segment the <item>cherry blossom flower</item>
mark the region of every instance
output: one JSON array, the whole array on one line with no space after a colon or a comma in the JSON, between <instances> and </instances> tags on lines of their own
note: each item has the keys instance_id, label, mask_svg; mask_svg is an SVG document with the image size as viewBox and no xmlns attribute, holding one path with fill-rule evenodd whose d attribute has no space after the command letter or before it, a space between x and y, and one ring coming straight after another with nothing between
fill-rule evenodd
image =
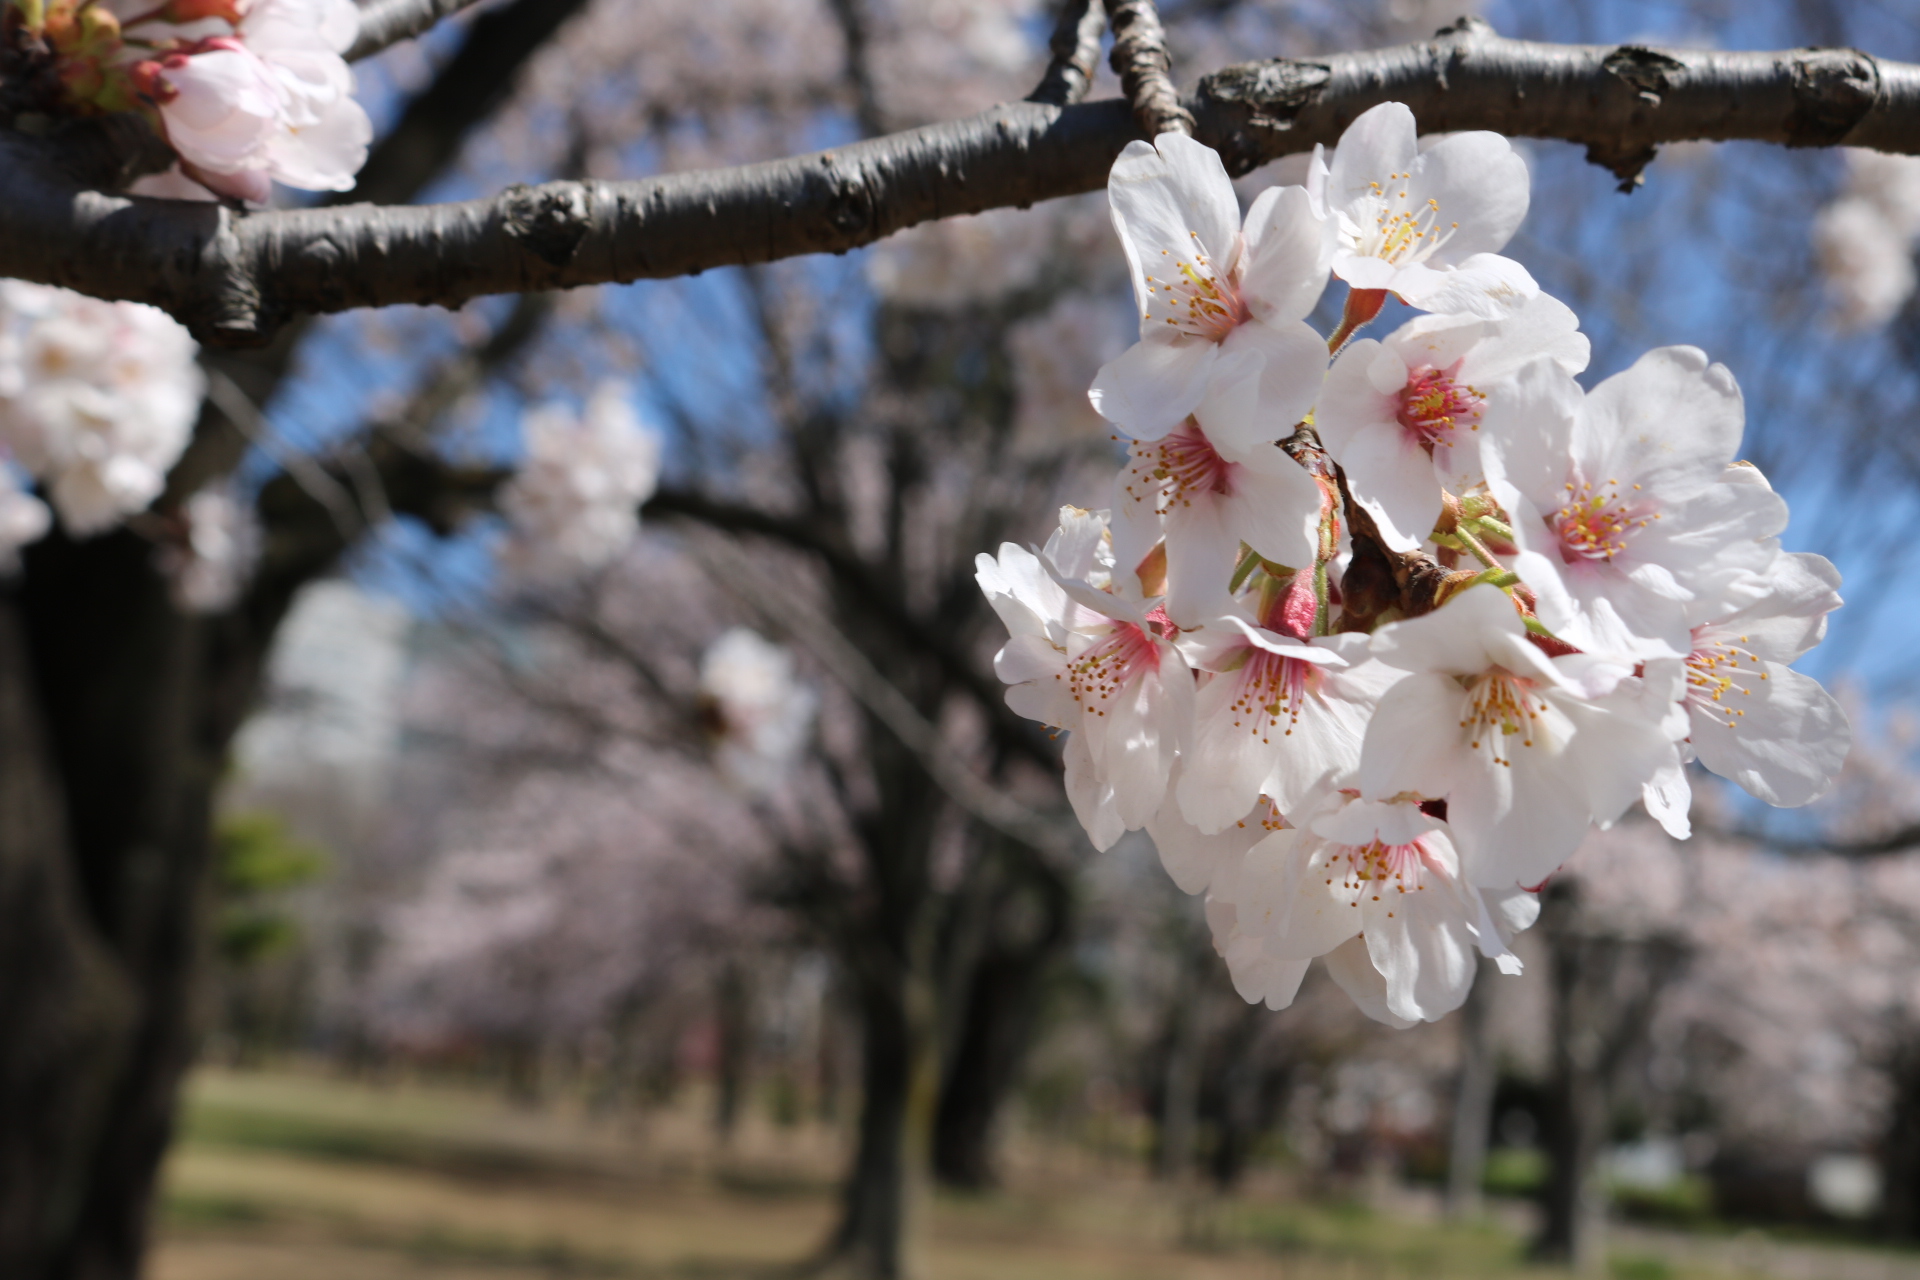
<instances>
[{"instance_id":1,"label":"cherry blossom flower","mask_svg":"<svg viewBox=\"0 0 1920 1280\"><path fill-rule=\"evenodd\" d=\"M775 786L807 744L817 706L817 695L795 677L792 653L744 627L731 628L716 639L701 656L698 689L720 768L725 775L750 790L767 790Z\"/></svg>"},{"instance_id":2,"label":"cherry blossom flower","mask_svg":"<svg viewBox=\"0 0 1920 1280\"><path fill-rule=\"evenodd\" d=\"M1543 355L1570 376L1586 369L1590 345L1572 311L1550 295L1536 294L1511 315L1492 321L1470 316L1421 316L1382 341L1362 340L1347 345L1331 368L1315 413L1315 427L1331 456L1343 467L1355 498L1373 517L1383 539L1393 550L1413 550L1421 544L1442 513L1443 490L1462 496L1483 481L1479 459L1480 428L1490 398L1497 397L1525 364Z\"/></svg>"},{"instance_id":3,"label":"cherry blossom flower","mask_svg":"<svg viewBox=\"0 0 1920 1280\"><path fill-rule=\"evenodd\" d=\"M166 578L175 604L184 613L216 613L229 608L238 598L258 560L263 534L253 506L239 497L229 484L199 490L183 507L184 536L181 541L162 546L155 559Z\"/></svg>"},{"instance_id":4,"label":"cherry blossom flower","mask_svg":"<svg viewBox=\"0 0 1920 1280\"><path fill-rule=\"evenodd\" d=\"M1010 543L1001 545L998 559L981 554L976 561L978 582L1012 634L995 659L996 674L1008 685L1007 704L1020 715L1071 732L1065 752L1066 785L1074 810L1096 847L1105 850L1126 830L1139 829L1161 806L1175 760L1192 721L1193 679L1171 637L1174 627L1156 602L1098 589L1088 582L1105 525L1104 516L1072 510L1040 556Z\"/></svg>"},{"instance_id":5,"label":"cherry blossom flower","mask_svg":"<svg viewBox=\"0 0 1920 1280\"><path fill-rule=\"evenodd\" d=\"M1775 551L1771 538L1786 525L1786 504L1747 467L1729 471L1745 423L1742 398L1732 375L1693 347L1670 347L1654 350L1586 395L1552 361L1536 360L1518 375L1513 391L1487 410L1481 451L1490 489L1510 516L1518 554L1511 566L1537 597L1537 616L1553 633L1582 650L1636 658L1683 657L1690 651L1687 606L1691 600L1736 607L1750 599Z\"/></svg>"},{"instance_id":6,"label":"cherry blossom flower","mask_svg":"<svg viewBox=\"0 0 1920 1280\"><path fill-rule=\"evenodd\" d=\"M163 489L165 474L187 442L204 387L194 343L183 327L160 310L138 304L104 302L60 289L14 281L0 282L0 438L20 465L44 484L66 530L78 536L92 535L145 508Z\"/></svg>"},{"instance_id":7,"label":"cherry blossom flower","mask_svg":"<svg viewBox=\"0 0 1920 1280\"><path fill-rule=\"evenodd\" d=\"M1471 586L1430 615L1386 625L1372 637L1374 658L1414 673L1385 692L1367 731L1356 779L1364 795L1389 798L1404 793L1448 801L1448 820L1465 856L1467 877L1476 885L1498 889L1541 883L1577 847L1590 822L1610 824L1641 794L1643 783L1659 770L1686 729L1661 709L1677 706L1682 681L1677 662L1635 678L1625 668L1582 653L1549 658L1530 641L1512 600L1494 586Z\"/></svg>"},{"instance_id":8,"label":"cherry blossom flower","mask_svg":"<svg viewBox=\"0 0 1920 1280\"><path fill-rule=\"evenodd\" d=\"M1787 666L1823 639L1828 613L1840 605L1838 571L1823 557L1806 553L1780 553L1765 578L1766 595L1743 608L1694 624L1686 667L1685 703L1691 726L1689 745L1702 764L1773 806L1795 807L1821 797L1832 787L1852 741L1847 717L1837 701L1816 681Z\"/></svg>"},{"instance_id":9,"label":"cherry blossom flower","mask_svg":"<svg viewBox=\"0 0 1920 1280\"><path fill-rule=\"evenodd\" d=\"M351 0L241 0L233 6L231 34L188 36L209 24L203 20L182 29L164 22L141 22L133 30L152 42L172 42L176 48L132 64L128 71L139 94L154 104L166 139L180 156L184 175L216 192L260 204L269 200L272 181L307 190L348 190L365 159L372 134L370 118L353 97L354 76L341 55L354 40L359 15Z\"/></svg>"},{"instance_id":10,"label":"cherry blossom flower","mask_svg":"<svg viewBox=\"0 0 1920 1280\"><path fill-rule=\"evenodd\" d=\"M1358 764L1366 723L1381 694L1405 672L1370 660L1366 636L1350 635L1301 639L1257 625L1241 612L1222 615L1180 636L1178 643L1190 666L1211 673L1196 694L1194 734L1176 791L1183 816L1203 832L1218 831L1239 820L1256 798L1264 795L1284 813L1293 813L1329 773L1346 773Z\"/></svg>"},{"instance_id":11,"label":"cherry blossom flower","mask_svg":"<svg viewBox=\"0 0 1920 1280\"><path fill-rule=\"evenodd\" d=\"M1223 355L1251 353L1260 363L1260 393L1273 440L1285 435L1312 405L1328 360L1324 341L1303 321L1324 289L1331 248L1330 227L1313 211L1302 187L1271 188L1254 200L1242 228L1236 195L1217 152L1182 134L1164 134L1154 144L1130 143L1114 166L1108 190L1113 216L1126 255L1141 316L1140 341L1098 371L1089 395L1100 414L1137 440L1155 440L1176 428L1206 400L1215 363Z\"/></svg>"},{"instance_id":12,"label":"cherry blossom flower","mask_svg":"<svg viewBox=\"0 0 1920 1280\"><path fill-rule=\"evenodd\" d=\"M1296 567L1314 564L1323 497L1318 483L1275 442L1276 420L1262 416L1264 380L1258 358L1239 352L1218 362L1215 373L1216 389L1205 408L1207 426L1192 418L1156 440L1133 442L1115 494L1114 553L1120 565L1135 566L1165 534L1169 588L1166 608L1175 621L1186 626L1226 606L1226 586L1243 542L1275 563Z\"/></svg>"},{"instance_id":13,"label":"cherry blossom flower","mask_svg":"<svg viewBox=\"0 0 1920 1280\"><path fill-rule=\"evenodd\" d=\"M1382 103L1353 120L1329 159L1317 148L1307 187L1315 208L1334 223L1338 236L1331 271L1356 291L1385 291L1424 311L1498 318L1532 297L1539 288L1521 265L1498 255L1526 215L1530 198L1527 166L1502 135L1481 131L1450 134L1422 149L1412 111L1401 103Z\"/></svg>"},{"instance_id":14,"label":"cherry blossom flower","mask_svg":"<svg viewBox=\"0 0 1920 1280\"><path fill-rule=\"evenodd\" d=\"M507 555L525 572L565 574L603 567L624 552L638 534L638 506L653 493L659 473L660 438L633 409L630 389L623 383L607 382L597 389L580 415L556 405L530 411L523 423L527 456L499 500L515 534Z\"/></svg>"},{"instance_id":15,"label":"cherry blossom flower","mask_svg":"<svg viewBox=\"0 0 1920 1280\"><path fill-rule=\"evenodd\" d=\"M1327 955L1333 976L1367 1013L1379 1018L1375 999L1395 1026L1436 1019L1463 1002L1474 978L1476 946L1512 973L1520 968L1482 893L1466 881L1447 824L1408 800L1370 802L1351 792L1335 791L1308 817L1303 828L1274 832L1249 849L1236 872L1215 876L1210 897L1233 906L1233 926L1240 939L1258 939L1263 960L1295 963ZM1502 897L1513 928L1531 924L1530 893ZM1371 978L1356 964L1360 954L1348 949L1335 961L1330 954L1361 938Z\"/></svg>"}]
</instances>

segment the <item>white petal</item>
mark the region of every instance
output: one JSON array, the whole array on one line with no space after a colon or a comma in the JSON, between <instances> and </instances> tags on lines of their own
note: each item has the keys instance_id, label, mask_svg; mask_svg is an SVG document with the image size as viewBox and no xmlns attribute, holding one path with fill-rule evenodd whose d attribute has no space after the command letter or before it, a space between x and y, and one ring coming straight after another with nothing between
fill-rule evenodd
<instances>
[{"instance_id":1,"label":"white petal","mask_svg":"<svg viewBox=\"0 0 1920 1280\"><path fill-rule=\"evenodd\" d=\"M1365 938L1372 965L1385 978L1387 1007L1395 1016L1412 1021L1435 1021L1463 1003L1475 977L1474 941L1457 899L1446 884L1432 876L1423 892L1390 894L1392 911L1388 913L1389 902L1364 903L1361 914L1367 916Z\"/></svg>"},{"instance_id":2,"label":"white petal","mask_svg":"<svg viewBox=\"0 0 1920 1280\"><path fill-rule=\"evenodd\" d=\"M1148 311L1147 277L1178 279L1178 262L1192 263L1204 254L1214 274L1230 271L1238 248L1240 228L1239 203L1217 152L1182 134L1164 134L1151 146L1143 142L1130 143L1111 170L1108 190L1111 212L1129 264L1141 313Z\"/></svg>"},{"instance_id":3,"label":"white petal","mask_svg":"<svg viewBox=\"0 0 1920 1280\"><path fill-rule=\"evenodd\" d=\"M1836 700L1815 680L1778 663L1765 662L1765 680L1747 677L1723 694L1713 719L1702 713L1693 715L1692 741L1702 764L1770 804L1789 808L1807 803L1829 791L1851 745L1848 719Z\"/></svg>"},{"instance_id":4,"label":"white petal","mask_svg":"<svg viewBox=\"0 0 1920 1280\"><path fill-rule=\"evenodd\" d=\"M1539 286L1521 264L1495 254L1482 253L1466 259L1455 266L1438 268L1419 263L1399 268L1388 287L1409 305L1426 311L1498 319L1513 313L1538 294Z\"/></svg>"},{"instance_id":5,"label":"white petal","mask_svg":"<svg viewBox=\"0 0 1920 1280\"><path fill-rule=\"evenodd\" d=\"M1384 694L1366 730L1358 770L1358 781L1364 795L1391 796L1405 791L1431 797L1445 796L1456 781L1455 755L1465 696L1456 682L1447 675L1421 673L1406 677Z\"/></svg>"},{"instance_id":6,"label":"white petal","mask_svg":"<svg viewBox=\"0 0 1920 1280\"><path fill-rule=\"evenodd\" d=\"M1220 346L1221 360L1194 414L1224 456L1236 458L1257 447L1263 448L1290 435L1318 398L1329 358L1324 340L1302 320L1269 324L1256 320L1237 326ZM1227 360L1248 361L1228 373ZM1257 382L1241 376L1257 368Z\"/></svg>"},{"instance_id":7,"label":"white petal","mask_svg":"<svg viewBox=\"0 0 1920 1280\"><path fill-rule=\"evenodd\" d=\"M1391 550L1416 551L1437 523L1443 508L1442 488L1430 457L1417 438L1397 422L1370 425L1352 436L1341 459L1354 499L1372 515L1382 539Z\"/></svg>"},{"instance_id":8,"label":"white petal","mask_svg":"<svg viewBox=\"0 0 1920 1280\"><path fill-rule=\"evenodd\" d=\"M1372 191L1374 182L1384 181L1388 175L1410 170L1418 157L1417 127L1412 111L1403 104L1388 101L1363 112L1347 127L1332 155L1324 181L1325 202L1330 209L1346 208Z\"/></svg>"},{"instance_id":9,"label":"white petal","mask_svg":"<svg viewBox=\"0 0 1920 1280\"><path fill-rule=\"evenodd\" d=\"M1579 384L1549 357L1538 357L1523 366L1498 396L1491 398L1482 419L1479 437L1480 462L1492 491L1516 522L1521 523L1512 499L1522 496L1543 509L1557 509L1568 478L1567 452L1583 397ZM1541 534L1533 534L1529 523L1521 545L1544 549Z\"/></svg>"},{"instance_id":10,"label":"white petal","mask_svg":"<svg viewBox=\"0 0 1920 1280\"><path fill-rule=\"evenodd\" d=\"M1211 370L1220 350L1216 344L1199 338L1163 339L1156 334L1142 340L1100 368L1088 393L1093 409L1128 434L1139 440L1157 440L1182 422L1205 397Z\"/></svg>"},{"instance_id":11,"label":"white petal","mask_svg":"<svg viewBox=\"0 0 1920 1280\"><path fill-rule=\"evenodd\" d=\"M1215 834L1205 834L1181 818L1178 807L1169 800L1145 826L1158 851L1164 868L1183 892L1194 894L1207 890L1223 866L1238 866L1246 851L1265 835L1260 819L1264 816L1265 805L1243 814L1243 825L1227 824L1225 829Z\"/></svg>"},{"instance_id":12,"label":"white petal","mask_svg":"<svg viewBox=\"0 0 1920 1280\"><path fill-rule=\"evenodd\" d=\"M1348 343L1328 371L1315 410L1315 429L1333 459L1343 462L1346 447L1356 433L1369 425L1397 425L1398 395L1407 382L1408 366L1396 350L1370 338Z\"/></svg>"},{"instance_id":13,"label":"white petal","mask_svg":"<svg viewBox=\"0 0 1920 1280\"><path fill-rule=\"evenodd\" d=\"M1315 214L1306 189L1295 186L1268 189L1257 197L1248 212L1245 229L1245 256L1240 283L1243 296L1254 317L1272 324L1302 319L1312 310L1325 289L1334 246L1334 224Z\"/></svg>"},{"instance_id":14,"label":"white petal","mask_svg":"<svg viewBox=\"0 0 1920 1280\"><path fill-rule=\"evenodd\" d=\"M1690 819L1691 791L1684 766L1676 752L1654 777L1643 784L1642 801L1647 811L1672 838L1684 840L1691 837Z\"/></svg>"},{"instance_id":15,"label":"white petal","mask_svg":"<svg viewBox=\"0 0 1920 1280\"><path fill-rule=\"evenodd\" d=\"M1272 451L1268 467L1263 473L1243 464L1232 478L1232 492L1226 496L1224 527L1229 536L1248 545L1273 562L1298 568L1312 567L1317 557L1322 490L1309 474L1280 449L1268 446Z\"/></svg>"},{"instance_id":16,"label":"white petal","mask_svg":"<svg viewBox=\"0 0 1920 1280\"><path fill-rule=\"evenodd\" d=\"M1326 959L1328 973L1364 1014L1374 1020L1398 1029L1406 1029L1416 1025L1419 1020L1400 1017L1389 1009L1386 980L1375 967L1364 939L1355 938L1329 953Z\"/></svg>"},{"instance_id":17,"label":"white petal","mask_svg":"<svg viewBox=\"0 0 1920 1280\"><path fill-rule=\"evenodd\" d=\"M1505 137L1493 132L1473 131L1449 135L1420 153L1404 186L1414 207L1434 201L1440 226L1453 230L1450 238L1435 252L1432 261L1437 265L1461 264L1476 255L1496 253L1506 245L1527 214L1530 196L1530 179L1526 165Z\"/></svg>"},{"instance_id":18,"label":"white petal","mask_svg":"<svg viewBox=\"0 0 1920 1280\"><path fill-rule=\"evenodd\" d=\"M1574 456L1593 471L1589 480L1628 476L1667 502L1680 500L1721 481L1723 471L1738 449L1744 426L1744 407L1739 387L1726 367L1711 363L1698 348L1677 346L1651 350L1626 370L1602 382L1586 397L1585 410L1570 441Z\"/></svg>"}]
</instances>

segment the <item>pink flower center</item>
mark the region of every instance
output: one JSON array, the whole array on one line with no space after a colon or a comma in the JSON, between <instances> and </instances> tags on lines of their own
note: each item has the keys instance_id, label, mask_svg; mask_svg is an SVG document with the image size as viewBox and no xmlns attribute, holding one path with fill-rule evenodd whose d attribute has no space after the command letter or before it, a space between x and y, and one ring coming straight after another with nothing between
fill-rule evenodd
<instances>
[{"instance_id":1,"label":"pink flower center","mask_svg":"<svg viewBox=\"0 0 1920 1280\"><path fill-rule=\"evenodd\" d=\"M1686 661L1686 700L1692 715L1733 729L1745 711L1732 705L1731 693L1750 697L1751 691L1746 682L1756 679L1763 681L1768 678L1757 656L1742 647L1748 638L1742 635L1736 639L1712 639L1703 626L1693 632L1693 649Z\"/></svg>"},{"instance_id":2,"label":"pink flower center","mask_svg":"<svg viewBox=\"0 0 1920 1280\"><path fill-rule=\"evenodd\" d=\"M1178 507L1190 506L1195 496L1222 495L1229 493L1235 465L1221 457L1192 418L1158 441L1133 443L1130 449L1131 461L1124 484L1125 492L1136 501L1154 501L1156 513L1166 514Z\"/></svg>"},{"instance_id":3,"label":"pink flower center","mask_svg":"<svg viewBox=\"0 0 1920 1280\"><path fill-rule=\"evenodd\" d=\"M1407 382L1399 394L1400 406L1396 415L1401 425L1430 451L1433 446L1451 447L1456 443L1455 431L1463 426L1468 430L1477 430L1486 401L1484 396L1471 386L1454 380L1461 362L1444 371L1425 365L1410 370Z\"/></svg>"},{"instance_id":4,"label":"pink flower center","mask_svg":"<svg viewBox=\"0 0 1920 1280\"><path fill-rule=\"evenodd\" d=\"M1283 737L1290 736L1299 718L1315 667L1311 663L1274 653L1256 646L1247 646L1247 661L1232 675L1238 680L1236 696L1231 704L1234 727L1246 729L1264 744L1270 744L1272 729L1284 721Z\"/></svg>"},{"instance_id":5,"label":"pink flower center","mask_svg":"<svg viewBox=\"0 0 1920 1280\"><path fill-rule=\"evenodd\" d=\"M1641 486L1635 484L1623 494L1617 479L1597 486L1590 482L1566 483L1566 500L1554 518L1563 560L1570 564L1582 559L1608 561L1628 550L1633 532L1662 517L1650 502L1636 496Z\"/></svg>"},{"instance_id":6,"label":"pink flower center","mask_svg":"<svg viewBox=\"0 0 1920 1280\"><path fill-rule=\"evenodd\" d=\"M1495 765L1511 767L1509 738L1518 737L1521 747L1534 747L1540 716L1548 710L1548 704L1533 692L1533 682L1496 668L1466 681L1468 700L1460 727L1467 734L1469 750L1489 749Z\"/></svg>"},{"instance_id":7,"label":"pink flower center","mask_svg":"<svg viewBox=\"0 0 1920 1280\"><path fill-rule=\"evenodd\" d=\"M1388 892L1404 893L1423 889L1422 871L1433 864L1431 858L1421 843L1417 840L1406 844L1388 844L1378 841L1359 846L1331 846L1329 870L1337 869L1344 861L1345 869L1339 873L1341 888L1357 894L1353 906L1358 906L1360 893L1377 902Z\"/></svg>"},{"instance_id":8,"label":"pink flower center","mask_svg":"<svg viewBox=\"0 0 1920 1280\"><path fill-rule=\"evenodd\" d=\"M1172 262L1174 278L1146 277L1150 300L1145 320L1161 320L1183 335L1220 343L1238 326L1252 317L1234 279L1218 275L1206 254L1199 249L1196 235L1194 260Z\"/></svg>"},{"instance_id":9,"label":"pink flower center","mask_svg":"<svg viewBox=\"0 0 1920 1280\"><path fill-rule=\"evenodd\" d=\"M1072 697L1084 713L1103 717L1108 713L1104 705L1142 675L1160 670L1160 653L1154 639L1133 623L1116 621L1106 636L1068 665L1066 673Z\"/></svg>"}]
</instances>

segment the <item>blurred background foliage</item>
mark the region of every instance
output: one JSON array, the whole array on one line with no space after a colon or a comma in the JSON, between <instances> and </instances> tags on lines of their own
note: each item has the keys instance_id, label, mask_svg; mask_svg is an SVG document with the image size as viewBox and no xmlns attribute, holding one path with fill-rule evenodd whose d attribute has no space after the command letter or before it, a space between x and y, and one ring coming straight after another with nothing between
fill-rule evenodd
<instances>
[{"instance_id":1,"label":"blurred background foliage","mask_svg":"<svg viewBox=\"0 0 1920 1280\"><path fill-rule=\"evenodd\" d=\"M1237 999L1198 915L1138 836L1105 855L1007 830L991 806L940 781L958 768L1038 815L1063 817L1053 743L1005 710L990 665L995 628L971 581L976 552L1042 537L1061 501L1098 505L1116 453L1083 388L1132 327L1123 266L1099 195L923 227L858 254L573 294L331 318L305 332L289 375L261 395L277 443L348 465L373 440L461 467L512 459L523 413L618 378L670 443L633 553L581 582L530 582L496 561L498 520L383 519L338 575L304 592L275 650L268 698L240 736L222 824L210 1065L194 1081L168 1183L160 1276L728 1274L872 1246L894 1187L929 1169L943 1188L913 1239L926 1275L1520 1275L1529 1254L1618 1275L1920 1275L1920 1183L1920 853L1860 850L1920 818L1913 757L1920 310L1911 300L1863 324L1816 220L1851 181L1843 156L1745 145L1668 147L1629 195L1571 146L1529 142L1534 209L1510 252L1581 315L1595 349L1589 384L1656 344L1693 343L1733 368L1749 400L1748 454L1794 505L1787 545L1835 559L1849 600L1809 668L1850 698L1856 754L1837 793L1801 814L1774 814L1696 779L1695 841L1681 847L1639 819L1594 838L1556 885L1519 979L1484 973L1468 1010L1399 1034L1367 1023L1317 975L1282 1014ZM570 0L489 102L406 136L446 160L422 194L450 199L552 175L624 176L762 159L961 114L1030 89L1051 17L1036 0ZM1920 10L1909 0L1501 0L1483 12L1507 36L1751 49L1835 43L1920 61ZM1466 0L1167 0L1177 80L1235 61L1415 40L1454 18ZM376 121L431 121L475 23L464 20L360 68ZM713 642L742 627L779 646L786 730L729 715L706 673ZM1304 174L1297 156L1243 180L1243 195ZM277 450L259 448L245 473L269 492Z\"/></svg>"}]
</instances>

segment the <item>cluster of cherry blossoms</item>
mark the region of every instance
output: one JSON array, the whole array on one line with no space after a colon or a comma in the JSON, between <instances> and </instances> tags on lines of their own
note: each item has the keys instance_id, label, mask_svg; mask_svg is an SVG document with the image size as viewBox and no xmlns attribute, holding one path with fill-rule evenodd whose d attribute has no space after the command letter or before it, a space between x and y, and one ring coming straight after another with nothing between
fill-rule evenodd
<instances>
[{"instance_id":1,"label":"cluster of cherry blossoms","mask_svg":"<svg viewBox=\"0 0 1920 1280\"><path fill-rule=\"evenodd\" d=\"M205 200L214 194L264 205L275 182L306 190L347 190L365 160L373 129L367 113L353 98L354 77L343 56L358 30L358 11L352 0L10 0L4 10L3 47L48 66L63 110L84 114L135 112L143 114L179 158L173 169L135 184L141 194Z\"/></svg>"},{"instance_id":2,"label":"cluster of cherry blossoms","mask_svg":"<svg viewBox=\"0 0 1920 1280\"><path fill-rule=\"evenodd\" d=\"M623 553L638 534L638 506L653 494L659 475L660 437L640 419L633 406L631 387L609 380L597 388L580 414L556 403L533 410L522 422L526 458L500 494L500 506L512 529L504 555L510 566L524 575L565 577L603 567Z\"/></svg>"},{"instance_id":3,"label":"cluster of cherry blossoms","mask_svg":"<svg viewBox=\"0 0 1920 1280\"><path fill-rule=\"evenodd\" d=\"M67 534L92 537L141 515L162 492L167 474L189 440L205 388L195 344L184 328L164 313L147 305L102 301L66 290L14 280L0 281L0 566L14 567L20 548L49 532L54 511ZM156 541L156 560L182 610L208 613L229 607L252 572L261 539L253 508L224 486L197 492L167 519L147 519L141 529ZM35 484L53 508L32 491Z\"/></svg>"},{"instance_id":4,"label":"cluster of cherry blossoms","mask_svg":"<svg viewBox=\"0 0 1920 1280\"><path fill-rule=\"evenodd\" d=\"M1479 951L1517 973L1509 941L1538 915L1537 893L1595 825L1610 826L1638 800L1677 838L1689 834L1687 764L1696 760L1773 805L1800 805L1827 791L1850 743L1846 718L1824 688L1787 666L1821 639L1839 580L1825 559L1780 549L1787 508L1755 467L1736 461L1744 410L1733 376L1692 347L1659 348L1588 392L1575 379L1589 359L1576 317L1501 251L1528 211L1529 172L1503 136L1474 131L1419 144L1411 111L1390 102L1359 116L1330 156L1316 153L1307 185L1266 190L1244 216L1219 156L1184 134L1131 144L1114 166L1108 193L1141 313L1140 342L1099 370L1089 397L1128 444L1107 511L1069 509L1041 552L1007 544L978 562L978 580L1012 636L995 661L1015 711L1066 731L1066 789L1096 847L1144 826L1181 889L1203 894L1216 942L1243 997L1284 1008L1316 956L1367 1014L1397 1026L1440 1017L1466 998ZM1349 286L1342 321L1327 339L1305 323L1332 275ZM1426 313L1380 339L1354 339L1391 295Z\"/></svg>"}]
</instances>

